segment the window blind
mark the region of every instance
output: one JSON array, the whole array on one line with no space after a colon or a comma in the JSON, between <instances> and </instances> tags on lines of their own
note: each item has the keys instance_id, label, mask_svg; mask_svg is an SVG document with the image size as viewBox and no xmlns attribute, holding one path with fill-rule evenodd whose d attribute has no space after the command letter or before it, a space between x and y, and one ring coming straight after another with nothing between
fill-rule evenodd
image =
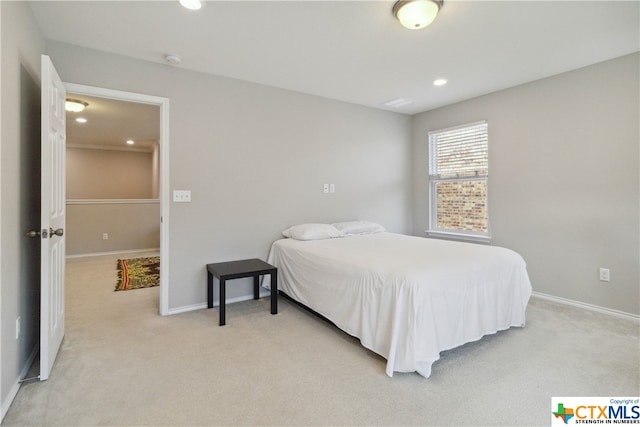
<instances>
[{"instance_id":1,"label":"window blind","mask_svg":"<svg viewBox=\"0 0 640 427\"><path fill-rule=\"evenodd\" d=\"M470 125L437 131L429 133L429 141L430 157L429 174L432 179L441 179L483 177L488 177L488 134L486 121Z\"/></svg>"}]
</instances>

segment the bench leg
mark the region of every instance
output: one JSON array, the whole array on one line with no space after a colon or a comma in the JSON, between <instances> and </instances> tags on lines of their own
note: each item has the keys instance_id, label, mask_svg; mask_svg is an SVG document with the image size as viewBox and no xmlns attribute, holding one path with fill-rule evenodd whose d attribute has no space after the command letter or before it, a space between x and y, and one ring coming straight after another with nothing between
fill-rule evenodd
<instances>
[{"instance_id":1,"label":"bench leg","mask_svg":"<svg viewBox=\"0 0 640 427\"><path fill-rule=\"evenodd\" d=\"M225 299L226 301L225 290L226 286L225 285L226 280L222 278L220 278L220 290L219 295L220 293L219 314L219 326L224 326L225 324Z\"/></svg>"},{"instance_id":2,"label":"bench leg","mask_svg":"<svg viewBox=\"0 0 640 427\"><path fill-rule=\"evenodd\" d=\"M277 306L278 284L277 281L277 270L276 270L271 273L271 308L271 314L277 314L278 311Z\"/></svg>"},{"instance_id":3,"label":"bench leg","mask_svg":"<svg viewBox=\"0 0 640 427\"><path fill-rule=\"evenodd\" d=\"M214 278L212 273L208 271L208 279L207 294L208 308L212 308L213 306L213 294Z\"/></svg>"},{"instance_id":4,"label":"bench leg","mask_svg":"<svg viewBox=\"0 0 640 427\"><path fill-rule=\"evenodd\" d=\"M253 286L254 300L258 300L259 298L259 277L257 274L253 279Z\"/></svg>"}]
</instances>

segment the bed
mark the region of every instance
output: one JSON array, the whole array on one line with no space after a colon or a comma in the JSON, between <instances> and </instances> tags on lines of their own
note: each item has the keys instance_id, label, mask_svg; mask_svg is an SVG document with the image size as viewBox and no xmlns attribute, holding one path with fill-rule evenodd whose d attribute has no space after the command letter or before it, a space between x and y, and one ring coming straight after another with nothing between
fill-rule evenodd
<instances>
[{"instance_id":1,"label":"bed","mask_svg":"<svg viewBox=\"0 0 640 427\"><path fill-rule=\"evenodd\" d=\"M514 251L500 247L409 236L385 232L381 226L366 229L363 233L347 233L331 225L325 224L339 231L307 235L283 232L288 237L273 242L267 261L278 268L278 288L286 295L328 319L345 332L358 338L363 346L387 359L386 374L391 377L394 372L416 372L425 377L430 377L432 364L439 359L440 353L502 330L525 326L525 310L531 294L531 287L524 260ZM302 229L318 228L319 224L302 224ZM270 287L267 279L264 286Z\"/></svg>"}]
</instances>

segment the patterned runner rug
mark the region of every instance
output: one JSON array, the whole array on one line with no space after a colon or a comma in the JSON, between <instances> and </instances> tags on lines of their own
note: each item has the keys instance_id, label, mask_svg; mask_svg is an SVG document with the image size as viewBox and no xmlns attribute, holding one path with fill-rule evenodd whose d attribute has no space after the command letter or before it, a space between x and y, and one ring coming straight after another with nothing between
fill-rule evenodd
<instances>
[{"instance_id":1,"label":"patterned runner rug","mask_svg":"<svg viewBox=\"0 0 640 427\"><path fill-rule=\"evenodd\" d=\"M118 283L116 284L115 291L127 290L150 287L159 286L160 261L159 257L149 257L145 258L118 259L117 263L118 277Z\"/></svg>"}]
</instances>

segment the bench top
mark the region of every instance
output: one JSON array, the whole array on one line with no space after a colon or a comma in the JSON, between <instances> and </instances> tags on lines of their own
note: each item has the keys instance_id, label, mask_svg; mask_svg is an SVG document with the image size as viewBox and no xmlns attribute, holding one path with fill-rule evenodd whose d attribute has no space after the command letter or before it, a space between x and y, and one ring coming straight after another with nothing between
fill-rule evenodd
<instances>
[{"instance_id":1,"label":"bench top","mask_svg":"<svg viewBox=\"0 0 640 427\"><path fill-rule=\"evenodd\" d=\"M275 267L259 259L249 259L207 264L207 270L216 277L227 279L245 277L256 275L267 274L277 270Z\"/></svg>"}]
</instances>

